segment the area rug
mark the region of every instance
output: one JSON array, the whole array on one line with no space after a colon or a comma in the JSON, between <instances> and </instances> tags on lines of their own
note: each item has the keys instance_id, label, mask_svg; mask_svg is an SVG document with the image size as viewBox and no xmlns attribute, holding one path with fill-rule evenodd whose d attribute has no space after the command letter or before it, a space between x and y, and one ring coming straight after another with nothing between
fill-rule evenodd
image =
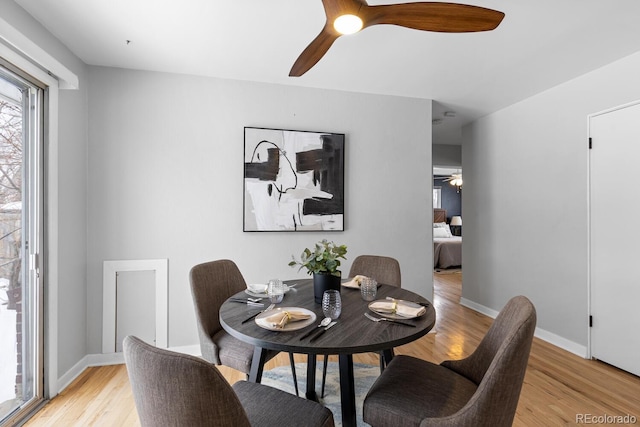
<instances>
[{"instance_id":1,"label":"area rug","mask_svg":"<svg viewBox=\"0 0 640 427\"><path fill-rule=\"evenodd\" d=\"M362 410L364 397L380 373L378 366L359 364L354 364L357 424L359 426L368 426L362 419ZM339 373L337 362L329 362L328 366L324 398L320 398L320 402L332 411L336 426L342 426L340 400ZM263 372L262 383L290 393L295 394L291 373L290 365L285 365ZM296 372L300 394L303 398L306 387L306 364L296 364ZM321 391L322 369L323 362L318 360L316 374L316 389L319 398Z\"/></svg>"}]
</instances>

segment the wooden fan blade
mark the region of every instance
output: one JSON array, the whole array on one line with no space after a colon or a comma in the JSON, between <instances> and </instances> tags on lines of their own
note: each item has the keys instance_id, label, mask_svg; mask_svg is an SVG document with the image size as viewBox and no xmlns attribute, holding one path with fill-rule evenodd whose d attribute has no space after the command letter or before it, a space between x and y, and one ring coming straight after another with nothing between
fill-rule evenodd
<instances>
[{"instance_id":1,"label":"wooden fan blade","mask_svg":"<svg viewBox=\"0 0 640 427\"><path fill-rule=\"evenodd\" d=\"M366 0L322 0L323 6L325 10L325 14L327 18L327 22L331 23L338 17L345 14L351 14L359 16L362 8L367 6Z\"/></svg>"},{"instance_id":2,"label":"wooden fan blade","mask_svg":"<svg viewBox=\"0 0 640 427\"><path fill-rule=\"evenodd\" d=\"M334 42L341 35L326 25L325 26L318 36L308 45L298 58L292 67L289 76L294 77L298 77L304 74L316 64L326 53Z\"/></svg>"},{"instance_id":3,"label":"wooden fan blade","mask_svg":"<svg viewBox=\"0 0 640 427\"><path fill-rule=\"evenodd\" d=\"M419 30L451 33L489 31L495 29L500 23L504 17L504 13L490 9L469 5L450 3L428 2L410 3L362 7L361 13L365 27L378 24L391 24Z\"/></svg>"}]
</instances>

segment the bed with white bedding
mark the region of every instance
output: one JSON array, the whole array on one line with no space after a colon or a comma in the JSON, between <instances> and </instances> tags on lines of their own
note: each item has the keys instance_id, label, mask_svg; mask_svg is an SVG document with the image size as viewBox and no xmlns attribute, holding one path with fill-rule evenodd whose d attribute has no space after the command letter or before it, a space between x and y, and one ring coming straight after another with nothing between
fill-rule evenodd
<instances>
[{"instance_id":1,"label":"bed with white bedding","mask_svg":"<svg viewBox=\"0 0 640 427\"><path fill-rule=\"evenodd\" d=\"M434 268L439 268L443 269L455 267L460 267L462 264L462 237L452 235L448 224L444 223L433 223L433 240L434 262Z\"/></svg>"}]
</instances>

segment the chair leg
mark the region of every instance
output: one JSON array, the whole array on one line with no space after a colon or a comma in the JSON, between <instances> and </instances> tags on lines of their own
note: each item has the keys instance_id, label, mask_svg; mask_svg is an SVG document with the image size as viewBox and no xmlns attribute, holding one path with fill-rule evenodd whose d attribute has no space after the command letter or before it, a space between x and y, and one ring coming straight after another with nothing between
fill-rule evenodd
<instances>
[{"instance_id":1,"label":"chair leg","mask_svg":"<svg viewBox=\"0 0 640 427\"><path fill-rule=\"evenodd\" d=\"M385 350L379 352L380 373L382 374L382 373L387 365L387 357L385 357L385 352L389 352L388 353L389 358L393 358L394 354L394 349L392 348L390 349L385 351Z\"/></svg>"},{"instance_id":2,"label":"chair leg","mask_svg":"<svg viewBox=\"0 0 640 427\"><path fill-rule=\"evenodd\" d=\"M292 374L294 386L296 394L296 396L299 396L297 378L293 353L289 353L289 356Z\"/></svg>"},{"instance_id":3,"label":"chair leg","mask_svg":"<svg viewBox=\"0 0 640 427\"><path fill-rule=\"evenodd\" d=\"M322 379L321 394L321 398L324 398L325 392L326 375L327 371L328 359L328 355L326 354L324 355L323 372Z\"/></svg>"}]
</instances>

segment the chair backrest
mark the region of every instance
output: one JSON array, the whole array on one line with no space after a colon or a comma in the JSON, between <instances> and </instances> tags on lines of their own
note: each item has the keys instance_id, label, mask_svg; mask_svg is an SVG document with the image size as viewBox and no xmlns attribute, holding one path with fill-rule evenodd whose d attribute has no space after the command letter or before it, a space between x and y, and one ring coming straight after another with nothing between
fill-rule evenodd
<instances>
[{"instance_id":1,"label":"chair backrest","mask_svg":"<svg viewBox=\"0 0 640 427\"><path fill-rule=\"evenodd\" d=\"M357 275L362 275L374 278L378 283L401 287L401 275L399 262L393 258L384 256L364 255L360 255L354 259L353 263L350 270L349 277L354 277Z\"/></svg>"},{"instance_id":2,"label":"chair backrest","mask_svg":"<svg viewBox=\"0 0 640 427\"><path fill-rule=\"evenodd\" d=\"M478 388L471 399L462 409L452 416L452 425L478 425L478 420L482 420L483 425L502 426L512 425L527 365L536 324L536 311L532 303L525 296L517 296L508 301L475 351L467 358L455 361L446 361L441 364L478 384Z\"/></svg>"},{"instance_id":3,"label":"chair backrest","mask_svg":"<svg viewBox=\"0 0 640 427\"><path fill-rule=\"evenodd\" d=\"M211 338L222 329L219 319L219 309L226 299L246 288L246 283L236 264L230 260L218 260L197 265L192 268L189 275L191 290L195 308L202 353L206 360L219 364L217 352L208 348Z\"/></svg>"},{"instance_id":4,"label":"chair backrest","mask_svg":"<svg viewBox=\"0 0 640 427\"><path fill-rule=\"evenodd\" d=\"M127 336L124 340L124 355L135 403L142 426L218 426L241 427L250 426L246 413L231 386L214 366L199 358L154 347L133 336Z\"/></svg>"}]
</instances>

